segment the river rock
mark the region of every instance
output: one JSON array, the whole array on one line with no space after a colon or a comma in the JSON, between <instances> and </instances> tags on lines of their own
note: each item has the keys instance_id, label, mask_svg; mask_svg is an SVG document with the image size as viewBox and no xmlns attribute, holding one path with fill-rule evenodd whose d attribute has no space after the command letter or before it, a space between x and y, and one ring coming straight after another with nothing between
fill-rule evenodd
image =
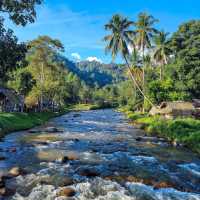
<instances>
[{"instance_id":1,"label":"river rock","mask_svg":"<svg viewBox=\"0 0 200 200\"><path fill-rule=\"evenodd\" d=\"M91 177L95 177L100 175L100 173L94 168L81 168L83 169L79 169L78 172L81 176Z\"/></svg>"},{"instance_id":2,"label":"river rock","mask_svg":"<svg viewBox=\"0 0 200 200\"><path fill-rule=\"evenodd\" d=\"M1 188L0 189L0 196L5 196L6 194L6 189L7 188L3 187Z\"/></svg>"},{"instance_id":3,"label":"river rock","mask_svg":"<svg viewBox=\"0 0 200 200\"><path fill-rule=\"evenodd\" d=\"M26 172L22 169L18 167L14 167L10 169L9 174L11 176L15 177L20 175L24 175L25 173Z\"/></svg>"},{"instance_id":4,"label":"river rock","mask_svg":"<svg viewBox=\"0 0 200 200\"><path fill-rule=\"evenodd\" d=\"M81 115L77 113L78 114L74 114L73 117L80 117Z\"/></svg>"},{"instance_id":5,"label":"river rock","mask_svg":"<svg viewBox=\"0 0 200 200\"><path fill-rule=\"evenodd\" d=\"M58 161L62 163L67 163L69 160L67 156L64 156L58 159Z\"/></svg>"},{"instance_id":6,"label":"river rock","mask_svg":"<svg viewBox=\"0 0 200 200\"><path fill-rule=\"evenodd\" d=\"M3 176L1 177L0 178L0 188L6 187L5 186L5 177Z\"/></svg>"},{"instance_id":7,"label":"river rock","mask_svg":"<svg viewBox=\"0 0 200 200\"><path fill-rule=\"evenodd\" d=\"M60 181L62 182L58 185L61 187L68 186L74 184L73 178L72 180L70 177L65 177Z\"/></svg>"},{"instance_id":8,"label":"river rock","mask_svg":"<svg viewBox=\"0 0 200 200\"><path fill-rule=\"evenodd\" d=\"M4 156L0 156L0 161L5 160L7 158Z\"/></svg>"},{"instance_id":9,"label":"river rock","mask_svg":"<svg viewBox=\"0 0 200 200\"><path fill-rule=\"evenodd\" d=\"M63 156L58 160L62 163L67 163L69 161L73 161L78 159L78 155L76 153L72 152L70 153L69 153L65 156Z\"/></svg>"},{"instance_id":10,"label":"river rock","mask_svg":"<svg viewBox=\"0 0 200 200\"><path fill-rule=\"evenodd\" d=\"M3 188L0 188L0 198L1 200L1 196L10 196L14 195L16 191L5 187L1 187Z\"/></svg>"},{"instance_id":11,"label":"river rock","mask_svg":"<svg viewBox=\"0 0 200 200\"><path fill-rule=\"evenodd\" d=\"M11 147L9 151L14 153L18 150L14 147L12 147L12 149Z\"/></svg>"},{"instance_id":12,"label":"river rock","mask_svg":"<svg viewBox=\"0 0 200 200\"><path fill-rule=\"evenodd\" d=\"M49 133L53 133L60 132L62 131L55 127L47 127L47 129L46 127L44 131Z\"/></svg>"},{"instance_id":13,"label":"river rock","mask_svg":"<svg viewBox=\"0 0 200 200\"><path fill-rule=\"evenodd\" d=\"M32 129L27 132L31 133L37 133L42 132L38 129Z\"/></svg>"},{"instance_id":14,"label":"river rock","mask_svg":"<svg viewBox=\"0 0 200 200\"><path fill-rule=\"evenodd\" d=\"M155 190L156 189L165 188L173 188L174 186L174 185L168 182L166 182L162 181L164 182L159 182L155 184L154 185Z\"/></svg>"},{"instance_id":15,"label":"river rock","mask_svg":"<svg viewBox=\"0 0 200 200\"><path fill-rule=\"evenodd\" d=\"M57 196L60 196L71 197L75 196L76 193L74 189L69 187L65 188L63 188L58 191Z\"/></svg>"}]
</instances>

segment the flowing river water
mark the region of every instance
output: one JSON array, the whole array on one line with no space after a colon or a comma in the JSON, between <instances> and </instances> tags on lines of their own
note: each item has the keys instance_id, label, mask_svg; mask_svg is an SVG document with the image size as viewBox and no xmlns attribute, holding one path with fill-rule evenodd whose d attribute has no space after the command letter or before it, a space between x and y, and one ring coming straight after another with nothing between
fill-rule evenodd
<instances>
[{"instance_id":1,"label":"flowing river water","mask_svg":"<svg viewBox=\"0 0 200 200\"><path fill-rule=\"evenodd\" d=\"M43 126L30 130L10 134L3 139L0 143L0 155L3 159L0 162L0 173L5 174L13 167L18 167L27 173L14 177L6 178L6 188L14 192L8 196L0 197L3 200L62 200L66 199L75 200L180 200L200 200L200 158L195 154L181 147L177 148L173 147L164 140L160 138L147 137L145 133L129 124L122 114L110 109L105 110L74 112L69 113L50 121ZM74 193L70 197L66 197L59 195L61 190L67 187L73 189Z\"/></svg>"}]
</instances>

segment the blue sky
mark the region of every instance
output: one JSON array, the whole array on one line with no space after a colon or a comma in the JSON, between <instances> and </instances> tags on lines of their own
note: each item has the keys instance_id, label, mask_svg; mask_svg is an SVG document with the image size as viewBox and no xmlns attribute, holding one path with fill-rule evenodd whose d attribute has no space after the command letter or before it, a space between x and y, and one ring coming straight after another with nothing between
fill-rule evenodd
<instances>
[{"instance_id":1,"label":"blue sky","mask_svg":"<svg viewBox=\"0 0 200 200\"><path fill-rule=\"evenodd\" d=\"M6 21L7 25L13 29L21 41L27 41L35 38L40 35L47 35L61 40L65 47L65 55L71 59L79 58L82 60L91 59L89 60L97 59L107 63L111 62L111 59L109 55L105 55L104 50L104 45L102 39L106 33L104 30L104 24L110 19L113 14L119 13L124 15L133 20L135 20L138 13L142 11L147 11L160 21L157 27L166 31L171 32L176 31L179 24L190 19L200 19L200 0L45 0L44 4L37 8L37 21L33 24L28 25L25 27L17 27L9 21ZM120 59L117 60L119 63Z\"/></svg>"}]
</instances>

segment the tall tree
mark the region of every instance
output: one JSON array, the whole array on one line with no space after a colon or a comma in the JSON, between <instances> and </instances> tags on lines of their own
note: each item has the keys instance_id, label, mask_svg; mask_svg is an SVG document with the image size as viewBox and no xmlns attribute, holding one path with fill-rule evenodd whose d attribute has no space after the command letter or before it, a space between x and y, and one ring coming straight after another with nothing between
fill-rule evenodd
<instances>
[{"instance_id":1,"label":"tall tree","mask_svg":"<svg viewBox=\"0 0 200 200\"><path fill-rule=\"evenodd\" d=\"M151 41L155 33L157 33L157 31L154 27L154 24L159 20L156 20L153 16L148 14L148 13L143 12L138 15L138 20L134 23L135 27L136 41L135 40L136 46L142 53L143 61L143 91L145 95L145 64L144 66L145 51L147 51L152 46Z\"/></svg>"},{"instance_id":2,"label":"tall tree","mask_svg":"<svg viewBox=\"0 0 200 200\"><path fill-rule=\"evenodd\" d=\"M128 46L134 46L133 38L134 36L134 32L130 29L133 24L134 23L130 21L126 18L117 14L113 16L109 23L105 25L105 29L112 32L111 33L111 34L104 37L104 41L106 41L108 43L106 47L106 52L109 51L111 52L112 56L112 57L114 60L118 53L121 53L122 57L125 59L131 78L134 84L140 92L144 97L146 99L152 104L151 102L145 95L138 84L131 70L131 68L128 60L130 56Z\"/></svg>"},{"instance_id":3,"label":"tall tree","mask_svg":"<svg viewBox=\"0 0 200 200\"><path fill-rule=\"evenodd\" d=\"M173 64L174 68L173 72L169 75L173 79L176 84L177 91L178 90L179 90L183 92L187 92L190 96L190 98L200 98L200 20L192 20L187 22L180 25L177 31L173 34L171 39L170 40L170 47L172 48L175 61Z\"/></svg>"},{"instance_id":4,"label":"tall tree","mask_svg":"<svg viewBox=\"0 0 200 200\"><path fill-rule=\"evenodd\" d=\"M169 42L168 37L169 33L162 31L155 35L154 40L155 47L153 55L153 57L157 64L160 65L160 80L162 80L163 76L163 67L168 63L168 59L171 51L169 47Z\"/></svg>"},{"instance_id":5,"label":"tall tree","mask_svg":"<svg viewBox=\"0 0 200 200\"><path fill-rule=\"evenodd\" d=\"M9 17L15 24L25 26L28 22L32 23L35 21L36 15L36 5L40 5L43 1L44 0L1 0L0 3L0 13L4 13L8 14Z\"/></svg>"},{"instance_id":6,"label":"tall tree","mask_svg":"<svg viewBox=\"0 0 200 200\"><path fill-rule=\"evenodd\" d=\"M26 64L25 59L25 55L27 51L27 47L26 46L24 43L18 43L18 40L16 36L14 36L13 31L9 29L10 30L6 30L3 25L3 20L0 20L0 85L5 85L6 81L7 82L9 73L14 70L21 66L25 66Z\"/></svg>"},{"instance_id":7,"label":"tall tree","mask_svg":"<svg viewBox=\"0 0 200 200\"><path fill-rule=\"evenodd\" d=\"M29 45L29 51L27 55L27 60L29 61L29 65L28 68L33 75L33 76L36 81L36 86L38 90L37 89L40 99L39 101L40 105L40 109L43 110L44 98L49 96L49 99L51 94L51 100L58 89L59 82L58 80L60 77L60 69L61 63L56 62L56 58L57 54L58 54L64 50L63 46L59 40L53 39L47 36L41 36L36 39L30 42Z\"/></svg>"}]
</instances>

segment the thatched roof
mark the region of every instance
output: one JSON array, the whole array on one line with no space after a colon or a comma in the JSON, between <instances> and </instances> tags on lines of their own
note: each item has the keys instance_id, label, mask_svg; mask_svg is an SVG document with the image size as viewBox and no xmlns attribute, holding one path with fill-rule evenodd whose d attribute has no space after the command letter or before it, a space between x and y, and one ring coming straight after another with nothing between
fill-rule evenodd
<instances>
[{"instance_id":1,"label":"thatched roof","mask_svg":"<svg viewBox=\"0 0 200 200\"><path fill-rule=\"evenodd\" d=\"M151 116L152 115L159 114L163 115L161 114L167 114L184 113L182 114L186 113L190 113L195 111L195 108L191 102L175 101L177 102L165 102L161 103L161 105L157 107L153 107L150 111Z\"/></svg>"}]
</instances>

